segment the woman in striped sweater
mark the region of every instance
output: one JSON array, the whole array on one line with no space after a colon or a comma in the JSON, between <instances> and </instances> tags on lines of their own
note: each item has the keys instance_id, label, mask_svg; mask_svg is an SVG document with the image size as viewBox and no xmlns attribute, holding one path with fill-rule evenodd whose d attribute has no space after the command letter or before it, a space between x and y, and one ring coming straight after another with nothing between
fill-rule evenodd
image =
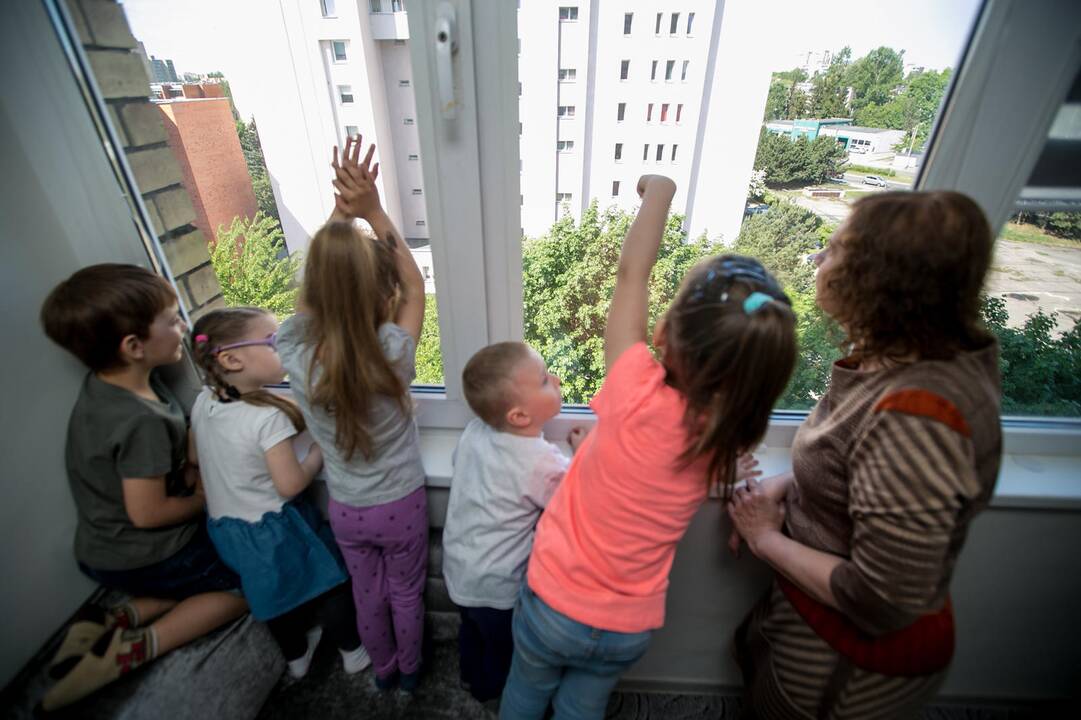
<instances>
[{"instance_id":1,"label":"woman in striped sweater","mask_svg":"<svg viewBox=\"0 0 1081 720\"><path fill-rule=\"evenodd\" d=\"M728 508L735 525L731 544L737 552L741 535L753 553L776 569L778 579L737 631L736 644L753 714L766 718L884 718L909 716L936 693L953 654L954 623L947 587L971 520L987 505L995 484L1001 456L997 343L979 321L979 293L991 259L992 240L987 220L973 200L954 192L880 193L860 200L817 259L816 300L844 329L852 352L833 367L830 386L800 429L792 447L792 471L739 489Z\"/></svg>"}]
</instances>

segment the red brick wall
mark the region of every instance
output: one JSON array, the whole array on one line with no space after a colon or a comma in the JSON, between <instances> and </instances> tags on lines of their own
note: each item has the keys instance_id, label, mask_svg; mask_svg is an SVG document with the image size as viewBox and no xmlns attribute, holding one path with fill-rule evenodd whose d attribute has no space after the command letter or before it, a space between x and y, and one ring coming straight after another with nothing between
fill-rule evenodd
<instances>
[{"instance_id":1,"label":"red brick wall","mask_svg":"<svg viewBox=\"0 0 1081 720\"><path fill-rule=\"evenodd\" d=\"M196 214L195 224L209 240L214 240L219 225L230 226L235 216L254 217L257 206L227 98L180 100L157 104L162 113L168 144L180 164L184 183L191 195Z\"/></svg>"}]
</instances>

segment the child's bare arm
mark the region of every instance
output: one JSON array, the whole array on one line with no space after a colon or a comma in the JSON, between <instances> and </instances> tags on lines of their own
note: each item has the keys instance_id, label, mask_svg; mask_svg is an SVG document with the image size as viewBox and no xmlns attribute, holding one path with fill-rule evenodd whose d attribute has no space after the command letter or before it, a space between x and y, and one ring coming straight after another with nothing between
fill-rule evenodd
<instances>
[{"instance_id":1,"label":"child's bare arm","mask_svg":"<svg viewBox=\"0 0 1081 720\"><path fill-rule=\"evenodd\" d=\"M163 527L184 522L202 514L205 507L205 496L198 487L195 494L188 496L167 496L166 491L166 481L164 476L148 478L122 478L122 490L125 509L134 527L145 529Z\"/></svg>"},{"instance_id":2,"label":"child's bare arm","mask_svg":"<svg viewBox=\"0 0 1081 720\"><path fill-rule=\"evenodd\" d=\"M425 309L424 279L408 247L382 207L374 181L378 176L379 164L371 165L376 146L371 145L363 159L359 158L360 142L349 148L340 165L335 165L336 177L334 184L340 194L336 196L336 205L347 217L359 217L368 222L378 239L391 245L395 252L396 262L402 285L402 294L394 321L415 339L419 340Z\"/></svg>"},{"instance_id":3,"label":"child's bare arm","mask_svg":"<svg viewBox=\"0 0 1081 720\"><path fill-rule=\"evenodd\" d=\"M640 178L637 189L642 199L642 205L624 240L620 257L615 290L609 310L605 333L605 354L606 370L610 369L623 352L636 343L647 340L648 284L663 235L669 209L676 187L672 179L657 175L645 175Z\"/></svg>"},{"instance_id":4,"label":"child's bare arm","mask_svg":"<svg viewBox=\"0 0 1081 720\"><path fill-rule=\"evenodd\" d=\"M309 486L323 464L323 457L321 448L313 442L304 461L298 461L293 446L293 437L280 442L265 452L265 457L272 481L279 494L289 499L302 492Z\"/></svg>"}]
</instances>

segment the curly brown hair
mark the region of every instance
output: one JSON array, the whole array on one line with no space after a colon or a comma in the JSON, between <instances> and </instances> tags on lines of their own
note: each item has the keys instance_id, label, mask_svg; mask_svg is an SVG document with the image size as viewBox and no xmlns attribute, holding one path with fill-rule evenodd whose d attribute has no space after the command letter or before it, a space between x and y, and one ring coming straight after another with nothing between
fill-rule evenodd
<instances>
[{"instance_id":1,"label":"curly brown hair","mask_svg":"<svg viewBox=\"0 0 1081 720\"><path fill-rule=\"evenodd\" d=\"M949 359L961 351L984 346L991 338L980 322L980 294L992 257L992 235L985 214L971 198L954 191L886 192L864 197L853 205L852 212L830 242L840 243L843 253L839 265L830 272L826 283L835 319L846 329L849 341L860 356L898 359L915 355L922 359Z\"/></svg>"}]
</instances>

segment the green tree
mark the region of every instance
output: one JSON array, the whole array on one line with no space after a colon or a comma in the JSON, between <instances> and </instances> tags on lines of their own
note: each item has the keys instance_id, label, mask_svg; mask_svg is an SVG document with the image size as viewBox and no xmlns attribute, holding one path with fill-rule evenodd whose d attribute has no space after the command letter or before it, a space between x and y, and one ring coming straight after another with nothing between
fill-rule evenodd
<instances>
[{"instance_id":1,"label":"green tree","mask_svg":"<svg viewBox=\"0 0 1081 720\"><path fill-rule=\"evenodd\" d=\"M816 73L812 81L812 89L807 110L810 116L818 118L845 117L848 113L847 101L848 87L846 80L851 59L851 50L847 46L833 56L827 71Z\"/></svg>"},{"instance_id":2,"label":"green tree","mask_svg":"<svg viewBox=\"0 0 1081 720\"><path fill-rule=\"evenodd\" d=\"M425 302L425 313L423 326L416 350L416 384L444 385L444 370L441 352L436 295L426 295Z\"/></svg>"},{"instance_id":3,"label":"green tree","mask_svg":"<svg viewBox=\"0 0 1081 720\"><path fill-rule=\"evenodd\" d=\"M764 170L766 186L773 188L820 183L839 173L845 160L845 151L833 138L820 137L811 142L804 136L793 139L786 135L775 134L763 128L760 132L760 137L754 164L755 171Z\"/></svg>"},{"instance_id":4,"label":"green tree","mask_svg":"<svg viewBox=\"0 0 1081 720\"><path fill-rule=\"evenodd\" d=\"M259 211L269 217L280 220L262 149L254 117L249 123L245 123L241 120L236 120L236 128L242 151L247 165Z\"/></svg>"},{"instance_id":5,"label":"green tree","mask_svg":"<svg viewBox=\"0 0 1081 720\"><path fill-rule=\"evenodd\" d=\"M787 117L789 92L791 86L782 81L773 80L771 83L767 98L766 106L764 116L764 120L768 121L772 120L783 119Z\"/></svg>"},{"instance_id":6,"label":"green tree","mask_svg":"<svg viewBox=\"0 0 1081 720\"><path fill-rule=\"evenodd\" d=\"M303 261L297 253L282 258L285 247L284 236L276 219L257 213L254 218L235 217L229 228L219 227L216 234L217 240L210 245L211 262L223 291L223 297L228 305L248 305L264 308L281 317L290 315L294 312L297 287L294 279Z\"/></svg>"},{"instance_id":7,"label":"green tree","mask_svg":"<svg viewBox=\"0 0 1081 720\"><path fill-rule=\"evenodd\" d=\"M897 86L902 83L904 49L899 52L883 45L871 51L867 55L852 63L848 69L846 81L853 91L852 109L856 112L870 104L882 105L890 101Z\"/></svg>"},{"instance_id":8,"label":"green tree","mask_svg":"<svg viewBox=\"0 0 1081 720\"><path fill-rule=\"evenodd\" d=\"M577 224L569 215L564 215L543 237L527 240L523 246L523 282L525 338L547 361L552 371L561 378L565 403L585 403L595 394L604 378L603 334L622 242L633 216L615 207L600 213L594 200ZM683 216L671 215L668 221L650 284L649 315L651 324L671 301L688 269L701 258L717 251L704 237L688 243L682 230Z\"/></svg>"},{"instance_id":9,"label":"green tree","mask_svg":"<svg viewBox=\"0 0 1081 720\"><path fill-rule=\"evenodd\" d=\"M903 139L895 149L922 148L928 137L950 78L951 69L923 71L911 74L904 82L904 88L899 95L882 104L870 103L858 110L855 115L856 124L863 126L904 130L909 136Z\"/></svg>"}]
</instances>

